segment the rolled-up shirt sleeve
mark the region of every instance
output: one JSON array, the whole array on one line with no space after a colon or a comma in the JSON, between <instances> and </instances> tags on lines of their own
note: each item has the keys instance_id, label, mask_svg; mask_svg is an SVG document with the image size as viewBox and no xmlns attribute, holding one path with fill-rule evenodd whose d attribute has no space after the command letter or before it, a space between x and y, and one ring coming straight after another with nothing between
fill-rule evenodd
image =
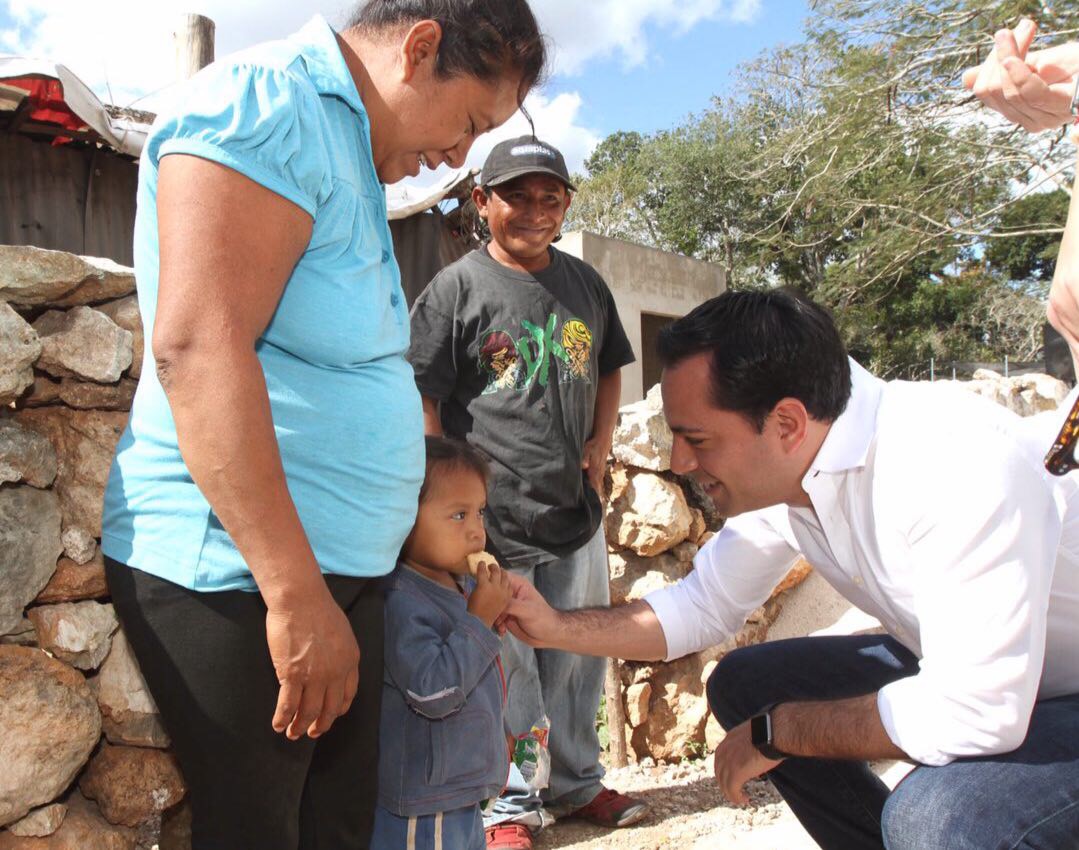
<instances>
[{"instance_id":1,"label":"rolled-up shirt sleeve","mask_svg":"<svg viewBox=\"0 0 1079 850\"><path fill-rule=\"evenodd\" d=\"M667 648L667 660L672 660L723 642L743 625L747 616L767 600L776 586L787 573L799 554L790 526L787 506L781 505L731 518L722 530L700 550L694 561L694 569L678 583L647 595L644 599L654 611L663 630Z\"/></svg>"},{"instance_id":2,"label":"rolled-up shirt sleeve","mask_svg":"<svg viewBox=\"0 0 1079 850\"><path fill-rule=\"evenodd\" d=\"M957 758L1010 752L1023 742L1038 691L1044 657L1049 594L1061 524L1056 504L1040 470L1026 460L987 442L962 459L928 459L930 463L944 464L948 474L934 476L934 487L927 491L909 532L912 557L913 603L919 624L922 659L918 674L892 683L879 690L877 702L882 723L892 741L915 761L939 767Z\"/></svg>"}]
</instances>

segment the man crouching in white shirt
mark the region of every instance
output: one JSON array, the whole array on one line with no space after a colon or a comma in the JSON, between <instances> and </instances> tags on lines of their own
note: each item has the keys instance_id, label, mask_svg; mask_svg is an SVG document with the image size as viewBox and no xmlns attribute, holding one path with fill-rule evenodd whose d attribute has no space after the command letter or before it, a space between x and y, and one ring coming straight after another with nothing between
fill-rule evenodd
<instances>
[{"instance_id":1,"label":"man crouching in white shirt","mask_svg":"<svg viewBox=\"0 0 1079 850\"><path fill-rule=\"evenodd\" d=\"M668 327L661 336L663 410L674 434L671 470L698 478L729 522L698 554L693 572L676 585L619 607L556 612L525 582L517 582L508 625L513 634L535 646L639 660L673 659L723 642L767 599L800 554L853 604L879 618L888 635L793 639L739 649L723 657L708 683L709 704L728 734L715 753L716 778L728 799L743 804L745 781L766 773L815 840L825 849L1079 848L1079 476L1050 477L1041 463L1064 414L1026 420L955 385L879 381L848 358L828 313L787 291L724 293ZM866 759L910 759L919 765L892 793L868 768Z\"/></svg>"}]
</instances>

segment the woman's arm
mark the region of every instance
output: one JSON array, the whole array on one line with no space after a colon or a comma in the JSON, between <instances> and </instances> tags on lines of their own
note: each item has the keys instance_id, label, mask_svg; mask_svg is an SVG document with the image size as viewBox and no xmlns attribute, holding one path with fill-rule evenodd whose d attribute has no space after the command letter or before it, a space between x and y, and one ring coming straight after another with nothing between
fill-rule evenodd
<instances>
[{"instance_id":1,"label":"woman's arm","mask_svg":"<svg viewBox=\"0 0 1079 850\"><path fill-rule=\"evenodd\" d=\"M244 557L267 605L267 643L281 687L272 726L292 738L321 735L350 704L358 684L359 649L345 615L330 595L290 496L275 437L265 378L253 347L270 320L295 265L308 244L312 230L312 218L291 202L226 167L193 156L171 155L161 159L157 202L160 256L159 292L152 341L156 370L172 409L180 451L194 480Z\"/></svg>"}]
</instances>

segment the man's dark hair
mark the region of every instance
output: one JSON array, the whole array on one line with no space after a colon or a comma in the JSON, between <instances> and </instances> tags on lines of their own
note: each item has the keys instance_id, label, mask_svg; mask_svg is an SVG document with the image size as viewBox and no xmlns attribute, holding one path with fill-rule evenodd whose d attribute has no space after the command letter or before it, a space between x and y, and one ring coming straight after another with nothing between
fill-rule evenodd
<instances>
[{"instance_id":1,"label":"man's dark hair","mask_svg":"<svg viewBox=\"0 0 1079 850\"><path fill-rule=\"evenodd\" d=\"M845 409L852 388L848 356L831 316L824 309L791 290L778 290L727 292L708 301L660 331L657 353L665 367L674 366L689 357L704 353L711 354L711 400L716 407L741 413L761 432L768 415L782 398L795 398L802 402L811 416L821 422L834 422Z\"/></svg>"},{"instance_id":2,"label":"man's dark hair","mask_svg":"<svg viewBox=\"0 0 1079 850\"><path fill-rule=\"evenodd\" d=\"M426 466L424 479L419 496L420 504L424 501L429 491L433 475L438 471L444 472L461 470L470 471L478 475L486 484L489 479L489 465L485 455L465 441L437 436L426 436L425 440L426 448Z\"/></svg>"},{"instance_id":3,"label":"man's dark hair","mask_svg":"<svg viewBox=\"0 0 1079 850\"><path fill-rule=\"evenodd\" d=\"M521 75L520 99L543 79L547 62L547 46L527 0L368 0L353 15L348 27L373 34L387 29L430 19L441 25L443 34L436 58L436 74L442 78L468 75L485 82L491 82L513 72Z\"/></svg>"}]
</instances>

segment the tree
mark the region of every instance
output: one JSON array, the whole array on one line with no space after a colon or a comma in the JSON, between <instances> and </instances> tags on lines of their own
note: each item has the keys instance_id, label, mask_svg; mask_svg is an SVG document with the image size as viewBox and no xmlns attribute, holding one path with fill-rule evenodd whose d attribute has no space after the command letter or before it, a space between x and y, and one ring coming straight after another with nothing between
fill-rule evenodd
<instances>
[{"instance_id":1,"label":"tree","mask_svg":"<svg viewBox=\"0 0 1079 850\"><path fill-rule=\"evenodd\" d=\"M919 359L1017 356L1011 345L1027 350L1032 321L1040 328L1041 290L1013 281L1046 278L1067 195L1044 189L1066 184L1070 162L1063 145L992 122L958 83L962 71L985 55L993 29L1030 11L1031 2L974 0L817 0L805 44L768 51L742 69L736 93L673 129L647 137L621 132L604 141L589 164L594 173L582 186L582 224L724 265L732 286L792 285L831 308L853 352L886 374L910 374ZM1057 40L1079 32L1079 6L1058 4L1038 17Z\"/></svg>"}]
</instances>

